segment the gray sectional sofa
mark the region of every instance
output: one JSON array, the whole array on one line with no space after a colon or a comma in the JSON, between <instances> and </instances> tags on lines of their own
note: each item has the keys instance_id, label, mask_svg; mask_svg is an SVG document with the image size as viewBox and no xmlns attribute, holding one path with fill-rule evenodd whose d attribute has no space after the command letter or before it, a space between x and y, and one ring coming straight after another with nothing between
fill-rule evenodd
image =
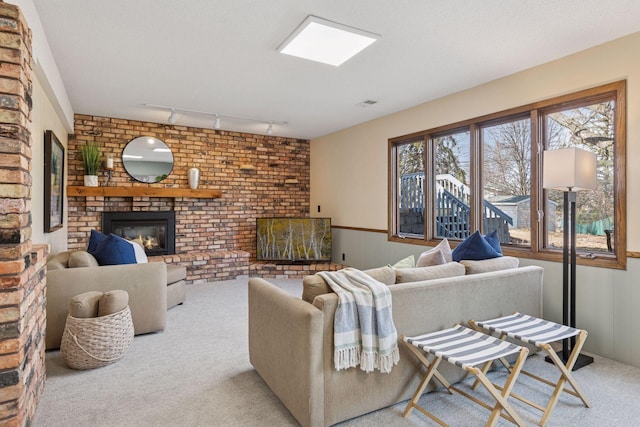
<instances>
[{"instance_id":1,"label":"gray sectional sofa","mask_svg":"<svg viewBox=\"0 0 640 427\"><path fill-rule=\"evenodd\" d=\"M413 357L400 345L400 361L390 374L366 373L357 368L340 371L334 370L333 353L333 320L338 301L336 293L325 293L314 297L312 303L291 295L265 280L251 277L248 290L249 316L249 344L250 362L266 383L299 422L304 427L328 426L409 399L419 383L418 365ZM393 317L398 334L413 335L439 330L472 319L483 320L509 314L516 311L540 317L542 313L543 268L532 266L489 272L390 285L393 302ZM462 379L463 371L444 363L440 370L449 381L456 382ZM311 276L307 284L318 280L318 276Z\"/></svg>"}]
</instances>

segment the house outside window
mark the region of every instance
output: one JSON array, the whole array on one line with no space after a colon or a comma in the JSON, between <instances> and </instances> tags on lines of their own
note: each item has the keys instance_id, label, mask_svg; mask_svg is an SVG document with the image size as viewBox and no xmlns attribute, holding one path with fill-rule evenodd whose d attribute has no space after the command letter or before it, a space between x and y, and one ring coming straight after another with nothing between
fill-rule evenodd
<instances>
[{"instance_id":1,"label":"house outside window","mask_svg":"<svg viewBox=\"0 0 640 427\"><path fill-rule=\"evenodd\" d=\"M577 147L597 153L597 189L578 193L577 237L576 248L581 256L579 263L617 268L626 268L626 198L625 175L626 134L624 125L626 113L625 94L626 82L622 81L462 122L390 139L390 217L389 240L432 245L444 237L456 244L478 229L484 234L497 230L504 253L509 255L560 261L563 242L563 196L561 191L542 189L542 151L570 147Z\"/></svg>"}]
</instances>

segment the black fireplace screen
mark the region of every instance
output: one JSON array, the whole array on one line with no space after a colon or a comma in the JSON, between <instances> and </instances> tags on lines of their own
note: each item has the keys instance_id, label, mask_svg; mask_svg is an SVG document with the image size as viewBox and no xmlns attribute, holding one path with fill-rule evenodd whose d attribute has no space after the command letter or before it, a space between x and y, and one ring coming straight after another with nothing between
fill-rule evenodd
<instances>
[{"instance_id":1,"label":"black fireplace screen","mask_svg":"<svg viewBox=\"0 0 640 427\"><path fill-rule=\"evenodd\" d=\"M163 211L161 212L104 212L102 228L105 234L113 233L128 240L137 242L143 246L148 256L161 255L169 255L175 253L175 211Z\"/></svg>"}]
</instances>

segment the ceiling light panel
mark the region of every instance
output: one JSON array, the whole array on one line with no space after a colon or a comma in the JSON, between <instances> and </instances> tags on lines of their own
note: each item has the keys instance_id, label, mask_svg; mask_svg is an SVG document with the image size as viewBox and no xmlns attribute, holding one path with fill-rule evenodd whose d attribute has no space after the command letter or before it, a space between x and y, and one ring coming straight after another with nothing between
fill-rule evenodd
<instances>
[{"instance_id":1,"label":"ceiling light panel","mask_svg":"<svg viewBox=\"0 0 640 427\"><path fill-rule=\"evenodd\" d=\"M377 40L380 36L376 34L313 16L308 16L298 28L278 47L278 51L282 53L335 66L339 66Z\"/></svg>"}]
</instances>

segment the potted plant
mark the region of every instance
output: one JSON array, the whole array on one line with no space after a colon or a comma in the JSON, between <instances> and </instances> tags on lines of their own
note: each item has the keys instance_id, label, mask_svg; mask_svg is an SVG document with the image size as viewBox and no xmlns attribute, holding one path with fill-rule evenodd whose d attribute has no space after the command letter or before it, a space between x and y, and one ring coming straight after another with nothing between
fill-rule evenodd
<instances>
[{"instance_id":1,"label":"potted plant","mask_svg":"<svg viewBox=\"0 0 640 427\"><path fill-rule=\"evenodd\" d=\"M81 151L85 173L84 178L84 185L94 187L98 186L98 169L100 164L101 152L99 146L94 142L87 142L81 147Z\"/></svg>"}]
</instances>

